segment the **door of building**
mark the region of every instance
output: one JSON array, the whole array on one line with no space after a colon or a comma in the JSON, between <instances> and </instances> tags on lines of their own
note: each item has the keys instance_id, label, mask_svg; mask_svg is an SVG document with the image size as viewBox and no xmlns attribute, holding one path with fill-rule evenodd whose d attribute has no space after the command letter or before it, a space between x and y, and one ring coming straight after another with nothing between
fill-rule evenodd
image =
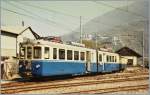
<instances>
[{"instance_id":1,"label":"door of building","mask_svg":"<svg viewBox=\"0 0 150 95\"><path fill-rule=\"evenodd\" d=\"M129 66L133 66L133 59L128 59L127 65Z\"/></svg>"}]
</instances>

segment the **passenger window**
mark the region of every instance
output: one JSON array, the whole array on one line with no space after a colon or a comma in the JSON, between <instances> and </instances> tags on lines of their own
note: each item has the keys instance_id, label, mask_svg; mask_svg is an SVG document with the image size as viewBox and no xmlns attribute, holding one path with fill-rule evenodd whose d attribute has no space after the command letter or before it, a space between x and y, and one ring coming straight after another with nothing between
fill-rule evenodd
<instances>
[{"instance_id":1,"label":"passenger window","mask_svg":"<svg viewBox=\"0 0 150 95\"><path fill-rule=\"evenodd\" d=\"M53 59L57 59L57 48L53 48Z\"/></svg>"},{"instance_id":2,"label":"passenger window","mask_svg":"<svg viewBox=\"0 0 150 95\"><path fill-rule=\"evenodd\" d=\"M109 56L107 54L107 62L109 62Z\"/></svg>"},{"instance_id":3,"label":"passenger window","mask_svg":"<svg viewBox=\"0 0 150 95\"><path fill-rule=\"evenodd\" d=\"M67 50L67 60L72 60L72 50Z\"/></svg>"},{"instance_id":4,"label":"passenger window","mask_svg":"<svg viewBox=\"0 0 150 95\"><path fill-rule=\"evenodd\" d=\"M30 59L32 58L32 48L31 47L27 47L27 58Z\"/></svg>"},{"instance_id":5,"label":"passenger window","mask_svg":"<svg viewBox=\"0 0 150 95\"><path fill-rule=\"evenodd\" d=\"M65 59L65 49L59 49L59 59Z\"/></svg>"},{"instance_id":6,"label":"passenger window","mask_svg":"<svg viewBox=\"0 0 150 95\"><path fill-rule=\"evenodd\" d=\"M99 54L99 61L102 61L102 56L103 55Z\"/></svg>"},{"instance_id":7,"label":"passenger window","mask_svg":"<svg viewBox=\"0 0 150 95\"><path fill-rule=\"evenodd\" d=\"M79 60L79 51L74 51L74 60Z\"/></svg>"},{"instance_id":8,"label":"passenger window","mask_svg":"<svg viewBox=\"0 0 150 95\"><path fill-rule=\"evenodd\" d=\"M114 56L112 56L112 62L114 62Z\"/></svg>"},{"instance_id":9,"label":"passenger window","mask_svg":"<svg viewBox=\"0 0 150 95\"><path fill-rule=\"evenodd\" d=\"M80 52L80 58L81 60L85 60L85 53L84 52Z\"/></svg>"},{"instance_id":10,"label":"passenger window","mask_svg":"<svg viewBox=\"0 0 150 95\"><path fill-rule=\"evenodd\" d=\"M45 47L44 50L44 57L45 59L49 59L50 54L49 51L49 47Z\"/></svg>"},{"instance_id":11,"label":"passenger window","mask_svg":"<svg viewBox=\"0 0 150 95\"><path fill-rule=\"evenodd\" d=\"M34 58L39 59L41 59L41 47L34 47Z\"/></svg>"},{"instance_id":12,"label":"passenger window","mask_svg":"<svg viewBox=\"0 0 150 95\"><path fill-rule=\"evenodd\" d=\"M109 56L109 62L112 62L112 56Z\"/></svg>"},{"instance_id":13,"label":"passenger window","mask_svg":"<svg viewBox=\"0 0 150 95\"><path fill-rule=\"evenodd\" d=\"M117 62L116 55L114 61Z\"/></svg>"}]
</instances>

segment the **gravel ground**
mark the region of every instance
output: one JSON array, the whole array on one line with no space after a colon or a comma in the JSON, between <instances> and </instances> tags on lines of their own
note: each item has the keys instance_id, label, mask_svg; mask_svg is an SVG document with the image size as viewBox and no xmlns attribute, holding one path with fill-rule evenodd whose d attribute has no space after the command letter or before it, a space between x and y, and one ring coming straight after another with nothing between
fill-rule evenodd
<instances>
[{"instance_id":1,"label":"gravel ground","mask_svg":"<svg viewBox=\"0 0 150 95\"><path fill-rule=\"evenodd\" d=\"M56 94L61 93L65 93L77 91L88 90L96 89L100 89L112 87L118 87L129 86L133 86L141 84L144 85L144 84L148 84L148 81L147 80L143 80L141 81L137 81L123 82L113 83L109 83L97 84L86 86L82 86L68 87L63 88L51 89L47 90L35 91L34 92L32 91L25 93L27 94L31 94L40 93L44 94L45 93ZM21 94L23 94L22 92Z\"/></svg>"},{"instance_id":2,"label":"gravel ground","mask_svg":"<svg viewBox=\"0 0 150 95\"><path fill-rule=\"evenodd\" d=\"M133 86L141 84L143 85L145 84L149 84L148 80L137 80L133 81L123 82L112 83L108 83L96 84L87 86L83 86L67 87L63 88L51 89L46 90L34 91L26 92L26 94L40 94L38 93L43 94L56 94L65 93L77 91L89 90L96 89L100 89L114 87L120 87L129 86ZM137 67L131 67L126 70L120 73L116 73L112 74L101 75L90 77L85 77L75 78L72 80L65 81L65 80L62 82L58 82L61 83L70 83L86 81L101 80L103 78L105 78L110 79L110 75L112 78L112 75L118 75L118 76L123 74L126 73L135 73L148 72L148 70L146 69L141 68ZM140 94L144 95L142 94L148 95L148 90L140 90L138 91L127 91L115 92L112 94ZM143 76L145 75L141 75L141 77ZM20 93L18 94L22 94L24 93ZM57 83L52 83L55 84Z\"/></svg>"},{"instance_id":3,"label":"gravel ground","mask_svg":"<svg viewBox=\"0 0 150 95\"><path fill-rule=\"evenodd\" d=\"M134 81L123 82L111 83L106 83L90 85L83 86L67 87L63 88L59 88L44 90L35 91L31 91L24 93L18 93L21 94L56 94L72 92L77 91L89 90L96 89L100 89L114 87L115 87L132 86L142 84L142 85L146 84L150 84L148 82L148 80L139 80L141 81L136 80ZM113 79L112 75L117 76L122 75L128 73L133 73L133 74L149 72L148 69L143 68L139 67L130 67L125 70L119 73L108 74L92 76L91 78L91 76L85 77L78 77L71 79L62 81L58 81L45 83L44 82L40 84L40 83L35 84L34 86L36 86L48 84L67 83L84 82L88 81L92 81L96 80L94 81L105 79ZM137 91L124 91L111 93L115 95L116 94L140 94L144 95L142 94L148 95L148 91L146 90L141 90ZM142 77L147 75L139 75ZM94 93L96 93L95 91Z\"/></svg>"}]
</instances>

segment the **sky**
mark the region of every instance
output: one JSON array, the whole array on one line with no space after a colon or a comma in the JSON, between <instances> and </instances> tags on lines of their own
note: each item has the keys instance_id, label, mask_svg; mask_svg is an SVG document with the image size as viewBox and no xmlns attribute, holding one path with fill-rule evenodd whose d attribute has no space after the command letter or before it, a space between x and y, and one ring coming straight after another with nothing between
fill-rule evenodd
<instances>
[{"instance_id":1,"label":"sky","mask_svg":"<svg viewBox=\"0 0 150 95\"><path fill-rule=\"evenodd\" d=\"M83 25L89 21L95 18L105 14L115 9L113 8L105 5L105 4L118 8L125 6L129 6L131 4L135 2L131 0L127 2L127 0L109 1L62 1L17 1L12 1L14 0L9 1L3 0L1 4L1 25L6 26L22 26L22 21L24 21L25 26L31 26L31 28L41 36L60 36L74 32L80 27L80 15L81 17L81 24Z\"/></svg>"}]
</instances>

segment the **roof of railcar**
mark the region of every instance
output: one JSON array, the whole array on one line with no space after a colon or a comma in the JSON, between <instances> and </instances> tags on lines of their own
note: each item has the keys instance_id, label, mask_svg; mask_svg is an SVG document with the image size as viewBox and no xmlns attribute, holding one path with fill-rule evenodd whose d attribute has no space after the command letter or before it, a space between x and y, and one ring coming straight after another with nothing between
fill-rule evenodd
<instances>
[{"instance_id":1,"label":"roof of railcar","mask_svg":"<svg viewBox=\"0 0 150 95\"><path fill-rule=\"evenodd\" d=\"M35 40L34 43L24 43L22 44L33 45L44 45L49 46L49 45L54 47L58 47L61 48L59 47L66 48L72 48L85 49L92 51L96 51L97 50L85 47L74 46L72 45L61 43L52 42L48 41L40 40ZM113 54L117 54L118 56L118 54L113 52L103 51L99 50L98 52L108 53Z\"/></svg>"}]
</instances>

